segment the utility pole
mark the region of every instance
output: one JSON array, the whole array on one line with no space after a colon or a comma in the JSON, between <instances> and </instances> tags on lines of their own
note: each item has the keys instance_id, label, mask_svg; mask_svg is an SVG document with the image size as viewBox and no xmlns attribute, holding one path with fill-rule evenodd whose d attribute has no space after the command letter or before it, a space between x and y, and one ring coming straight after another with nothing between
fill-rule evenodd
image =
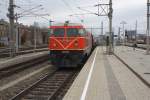
<instances>
[{"instance_id":1,"label":"utility pole","mask_svg":"<svg viewBox=\"0 0 150 100\"><path fill-rule=\"evenodd\" d=\"M9 14L8 15L10 24L9 29L9 39L10 53L10 57L14 57L15 55L14 56L15 50L15 38L14 25L14 17L15 19L14 13L14 9L15 5L14 4L14 0L9 0L9 9L8 7Z\"/></svg>"},{"instance_id":2,"label":"utility pole","mask_svg":"<svg viewBox=\"0 0 150 100\"><path fill-rule=\"evenodd\" d=\"M149 54L150 48L150 39L149 41L150 35L149 37L150 33L150 23L149 25L150 19L149 20L150 14L150 1L148 0L147 1L147 32L146 30L147 36L147 47L146 54Z\"/></svg>"}]
</instances>

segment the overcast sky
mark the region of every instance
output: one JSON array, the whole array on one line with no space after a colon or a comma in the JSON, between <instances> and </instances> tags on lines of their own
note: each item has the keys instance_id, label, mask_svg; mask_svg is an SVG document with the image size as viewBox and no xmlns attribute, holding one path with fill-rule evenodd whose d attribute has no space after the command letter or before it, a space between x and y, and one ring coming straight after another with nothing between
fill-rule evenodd
<instances>
[{"instance_id":1,"label":"overcast sky","mask_svg":"<svg viewBox=\"0 0 150 100\"><path fill-rule=\"evenodd\" d=\"M84 19L83 23L85 26L90 27L100 27L102 20L104 23L104 27L106 32L108 29L108 18L106 17L99 17L91 14L81 15L76 16L74 14L88 13L85 11L83 11L77 8L77 7L81 7L83 9L89 10L92 12L97 13L97 8L92 6L98 3L108 3L108 1L106 0L15 0L15 4L21 7L21 9L17 7L15 11L19 13L24 11L22 9L27 10L34 7L38 5L42 5L43 6L38 9L33 10L34 13L39 14L49 14L52 16L44 16L48 19L51 19L55 21L56 22L64 22L65 20L69 20L72 22L79 22ZM145 35L146 25L146 0L113 0L113 10L114 8L113 17L113 28L117 33L119 25L121 27L123 26L119 23L124 20L127 24L124 26L128 29L134 29L136 20L138 21L138 29L139 33L144 33ZM40 17L23 17L19 19L19 21L20 23L27 24L29 25L34 23L34 21L39 22L41 26L48 26L48 21ZM8 4L8 0L0 0L0 19L2 18L8 20L8 19L6 16ZM43 10L39 10L40 8L44 8ZM69 15L73 15L75 16L70 17ZM31 12L29 13L32 15L33 15Z\"/></svg>"}]
</instances>

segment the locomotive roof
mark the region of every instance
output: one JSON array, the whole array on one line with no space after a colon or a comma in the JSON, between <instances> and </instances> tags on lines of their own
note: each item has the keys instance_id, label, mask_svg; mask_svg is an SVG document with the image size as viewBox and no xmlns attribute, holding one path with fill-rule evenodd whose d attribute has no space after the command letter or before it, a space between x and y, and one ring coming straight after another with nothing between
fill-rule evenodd
<instances>
[{"instance_id":1,"label":"locomotive roof","mask_svg":"<svg viewBox=\"0 0 150 100\"><path fill-rule=\"evenodd\" d=\"M67 26L84 26L82 24L78 23L68 23ZM66 24L64 23L58 23L56 24L51 25L53 26L64 26Z\"/></svg>"}]
</instances>

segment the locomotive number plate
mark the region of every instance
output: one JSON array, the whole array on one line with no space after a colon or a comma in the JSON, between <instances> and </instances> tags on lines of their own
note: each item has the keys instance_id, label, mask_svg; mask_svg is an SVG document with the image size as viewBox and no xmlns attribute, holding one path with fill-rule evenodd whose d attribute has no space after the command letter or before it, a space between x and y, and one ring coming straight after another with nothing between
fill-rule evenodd
<instances>
[{"instance_id":1,"label":"locomotive number plate","mask_svg":"<svg viewBox=\"0 0 150 100\"><path fill-rule=\"evenodd\" d=\"M69 51L62 51L62 53L69 53Z\"/></svg>"}]
</instances>

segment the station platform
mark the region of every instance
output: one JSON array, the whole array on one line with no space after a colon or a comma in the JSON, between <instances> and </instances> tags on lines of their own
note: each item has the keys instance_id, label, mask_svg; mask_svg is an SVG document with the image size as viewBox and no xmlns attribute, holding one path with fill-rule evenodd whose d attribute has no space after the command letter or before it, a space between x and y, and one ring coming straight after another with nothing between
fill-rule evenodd
<instances>
[{"instance_id":1,"label":"station platform","mask_svg":"<svg viewBox=\"0 0 150 100\"><path fill-rule=\"evenodd\" d=\"M72 85L64 97L63 100L150 100L150 88L143 83L139 78L122 63L116 56L112 55L106 55L105 51L106 51L104 47L97 47L92 54L84 66Z\"/></svg>"},{"instance_id":2,"label":"station platform","mask_svg":"<svg viewBox=\"0 0 150 100\"><path fill-rule=\"evenodd\" d=\"M116 47L115 48L115 52L116 56L117 56L125 63L131 68L131 70L135 71L138 75L146 81L149 85L150 87L150 55L148 55L146 54L146 50L138 49L137 47L134 51L132 47L122 46L118 46Z\"/></svg>"},{"instance_id":3,"label":"station platform","mask_svg":"<svg viewBox=\"0 0 150 100\"><path fill-rule=\"evenodd\" d=\"M0 59L0 69L10 66L16 64L24 62L29 61L36 58L44 56L49 54L49 51L45 51L41 52L37 52L28 54L20 55L17 56L12 58L10 57L2 59Z\"/></svg>"}]
</instances>

